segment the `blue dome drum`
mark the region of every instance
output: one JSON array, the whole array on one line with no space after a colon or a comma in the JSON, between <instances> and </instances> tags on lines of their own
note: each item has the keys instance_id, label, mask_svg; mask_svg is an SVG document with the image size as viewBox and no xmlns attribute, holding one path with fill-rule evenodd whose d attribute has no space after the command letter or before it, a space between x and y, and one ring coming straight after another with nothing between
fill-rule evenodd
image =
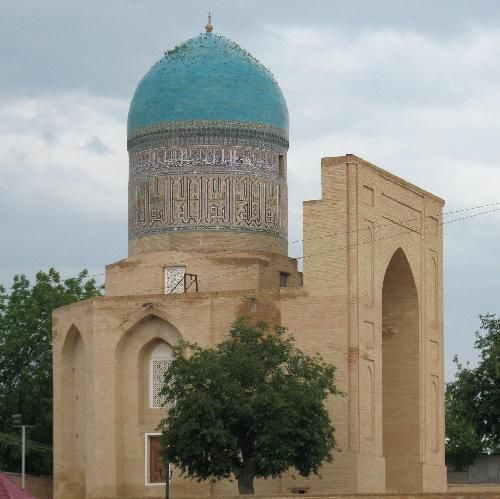
<instances>
[{"instance_id":1,"label":"blue dome drum","mask_svg":"<svg viewBox=\"0 0 500 499\"><path fill-rule=\"evenodd\" d=\"M208 32L187 41L170 51L147 73L138 85L131 103L128 118L128 147L130 163L129 200L129 240L162 234L183 233L254 233L287 240L287 220L286 153L288 149L288 110L282 93L272 74L252 56L227 38Z\"/></svg>"},{"instance_id":2,"label":"blue dome drum","mask_svg":"<svg viewBox=\"0 0 500 499\"><path fill-rule=\"evenodd\" d=\"M165 57L155 64L139 83L130 106L128 121L129 135L138 129L165 122L177 121L233 121L267 125L281 130L286 133L288 129L288 113L285 100L279 86L270 72L254 58L235 43L222 36L206 33L185 42L174 49L165 53Z\"/></svg>"}]
</instances>

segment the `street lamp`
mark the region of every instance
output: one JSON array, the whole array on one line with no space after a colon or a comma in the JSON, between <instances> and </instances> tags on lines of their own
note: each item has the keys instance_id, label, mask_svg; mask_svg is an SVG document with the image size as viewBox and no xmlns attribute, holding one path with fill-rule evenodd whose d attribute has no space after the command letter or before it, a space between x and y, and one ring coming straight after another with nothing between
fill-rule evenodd
<instances>
[{"instance_id":1,"label":"street lamp","mask_svg":"<svg viewBox=\"0 0 500 499\"><path fill-rule=\"evenodd\" d=\"M172 479L172 474L173 472L171 468L169 463L165 463L165 474L166 478L165 482L165 499L171 499L170 492L170 483Z\"/></svg>"},{"instance_id":2,"label":"street lamp","mask_svg":"<svg viewBox=\"0 0 500 499\"><path fill-rule=\"evenodd\" d=\"M34 427L34 425L22 425L22 414L13 414L12 417L12 423L13 427L20 427L22 430L22 488L25 489L25 457L26 435L26 428Z\"/></svg>"}]
</instances>

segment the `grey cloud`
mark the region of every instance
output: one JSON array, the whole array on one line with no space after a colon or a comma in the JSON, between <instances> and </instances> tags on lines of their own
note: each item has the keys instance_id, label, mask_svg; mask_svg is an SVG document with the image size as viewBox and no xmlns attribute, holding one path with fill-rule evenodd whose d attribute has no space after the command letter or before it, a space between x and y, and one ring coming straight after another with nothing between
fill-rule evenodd
<instances>
[{"instance_id":1,"label":"grey cloud","mask_svg":"<svg viewBox=\"0 0 500 499\"><path fill-rule=\"evenodd\" d=\"M22 92L29 96L40 92L67 91L81 91L110 96L130 97L138 81L151 64L162 55L162 51L201 31L206 19L207 3L201 0L167 3L161 0L150 0L145 2L116 0L78 2L74 0L52 0L48 2L33 0L19 0L15 2L4 2L2 9L2 29L0 33L0 45L4 50L0 68L3 77L2 92L12 94ZM256 51L265 26L273 23L282 26L298 24L314 29L327 27L345 35L369 29L391 29L416 31L438 39L453 37L474 28L498 27L500 20L498 5L495 0L482 0L479 9L476 3L465 0L421 0L417 2L402 2L398 0L365 1L311 0L306 3L298 0L256 0L251 3L231 0L214 0L211 5L214 14L216 29L239 42L251 51Z\"/></svg>"},{"instance_id":2,"label":"grey cloud","mask_svg":"<svg viewBox=\"0 0 500 499\"><path fill-rule=\"evenodd\" d=\"M100 155L107 154L111 152L110 148L102 141L100 139L96 137L92 137L89 141L87 141L83 147L87 150L95 153Z\"/></svg>"},{"instance_id":3,"label":"grey cloud","mask_svg":"<svg viewBox=\"0 0 500 499\"><path fill-rule=\"evenodd\" d=\"M496 0L477 3L464 0L377 1L261 0L253 1L213 0L215 29L238 42L271 68L286 94L292 122L289 167L291 241L302 239L301 201L320 197L320 156L355 153L448 199L448 210L497 200L500 177L499 109L500 105L500 11ZM85 266L100 274L105 264L126 256L126 199L127 193L126 108L136 84L164 50L200 32L206 20L206 1L181 2L108 0L87 2L18 0L4 5L0 45L5 50L0 60L0 223L2 227L0 282L8 283L15 272L31 273L53 265L70 275ZM498 311L500 269L493 249L500 246L499 216L494 214L445 226L445 284L448 377L453 370L451 359L456 352L464 359L473 359L472 344L478 313ZM292 244L290 254L301 256L301 244Z\"/></svg>"},{"instance_id":4,"label":"grey cloud","mask_svg":"<svg viewBox=\"0 0 500 499\"><path fill-rule=\"evenodd\" d=\"M58 138L54 130L46 129L42 129L40 134L42 139L51 145L55 145L58 141Z\"/></svg>"}]
</instances>

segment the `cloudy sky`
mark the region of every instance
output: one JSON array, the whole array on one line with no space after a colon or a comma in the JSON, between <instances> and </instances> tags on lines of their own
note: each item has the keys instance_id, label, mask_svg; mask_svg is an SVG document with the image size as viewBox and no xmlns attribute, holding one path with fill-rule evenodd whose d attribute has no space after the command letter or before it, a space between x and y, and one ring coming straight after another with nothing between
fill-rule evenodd
<instances>
[{"instance_id":1,"label":"cloudy sky","mask_svg":"<svg viewBox=\"0 0 500 499\"><path fill-rule=\"evenodd\" d=\"M446 212L469 210L446 215L445 220L500 209L500 3L495 0L406 0L322 1L271 0L160 0L47 0L0 0L0 283L9 284L16 273L29 274L54 266L68 277L84 267L99 275L105 264L126 257L127 176L126 121L128 106L137 82L165 50L201 32L209 9L213 11L215 30L238 42L272 70L285 93L291 118L291 146L289 156L290 240L301 239L301 201L320 197L319 158L354 153L446 199ZM447 378L454 374L451 359L456 352L462 360L475 360L472 346L479 313L500 312L500 210L445 225L445 302ZM289 248L294 257L302 254L297 243Z\"/></svg>"}]
</instances>

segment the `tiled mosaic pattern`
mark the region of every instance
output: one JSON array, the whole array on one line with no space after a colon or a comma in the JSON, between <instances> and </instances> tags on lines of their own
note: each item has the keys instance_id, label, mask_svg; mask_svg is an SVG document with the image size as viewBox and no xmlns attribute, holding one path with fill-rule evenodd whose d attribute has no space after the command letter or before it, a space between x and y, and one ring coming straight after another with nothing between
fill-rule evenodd
<instances>
[{"instance_id":1,"label":"tiled mosaic pattern","mask_svg":"<svg viewBox=\"0 0 500 499\"><path fill-rule=\"evenodd\" d=\"M170 231L232 231L265 233L283 238L287 237L287 192L285 167L288 144L288 131L267 125L219 120L215 121L190 121L163 123L142 128L129 134L129 163L130 171L129 194L129 239ZM280 156L283 156L283 171L280 172Z\"/></svg>"},{"instance_id":2,"label":"tiled mosaic pattern","mask_svg":"<svg viewBox=\"0 0 500 499\"><path fill-rule=\"evenodd\" d=\"M133 238L155 233L179 230L193 231L200 230L223 230L267 233L285 238L287 234L287 197L286 184L284 180L245 175L208 174L206 175L173 175L159 176L131 181L129 189L129 237Z\"/></svg>"},{"instance_id":3,"label":"tiled mosaic pattern","mask_svg":"<svg viewBox=\"0 0 500 499\"><path fill-rule=\"evenodd\" d=\"M288 131L268 125L246 122L220 120L214 121L198 120L200 121L183 121L165 122L141 128L128 134L128 148L130 155L141 151L160 147L171 146L214 145L224 146L228 145L235 146L254 147L266 150L276 151L282 154L286 154L289 145L288 140Z\"/></svg>"},{"instance_id":4,"label":"tiled mosaic pattern","mask_svg":"<svg viewBox=\"0 0 500 499\"><path fill-rule=\"evenodd\" d=\"M128 130L133 131L149 125L168 121L203 120L240 120L253 123L262 123L288 130L288 111L284 97L273 75L258 61L246 51L230 40L222 36L211 33L203 33L166 52L164 57L154 65L140 81L131 102L128 119Z\"/></svg>"},{"instance_id":5,"label":"tiled mosaic pattern","mask_svg":"<svg viewBox=\"0 0 500 499\"><path fill-rule=\"evenodd\" d=\"M215 146L193 146L191 147L164 147L147 150L130 154L130 180L157 175L180 174L187 174L208 172L245 173L275 178L279 176L279 153L246 147L230 146L225 147Z\"/></svg>"},{"instance_id":6,"label":"tiled mosaic pattern","mask_svg":"<svg viewBox=\"0 0 500 499\"><path fill-rule=\"evenodd\" d=\"M151 359L151 408L159 408L163 407L164 403L164 399L161 395L161 391L163 387L165 375L168 368L170 364L170 360L160 359Z\"/></svg>"}]
</instances>

